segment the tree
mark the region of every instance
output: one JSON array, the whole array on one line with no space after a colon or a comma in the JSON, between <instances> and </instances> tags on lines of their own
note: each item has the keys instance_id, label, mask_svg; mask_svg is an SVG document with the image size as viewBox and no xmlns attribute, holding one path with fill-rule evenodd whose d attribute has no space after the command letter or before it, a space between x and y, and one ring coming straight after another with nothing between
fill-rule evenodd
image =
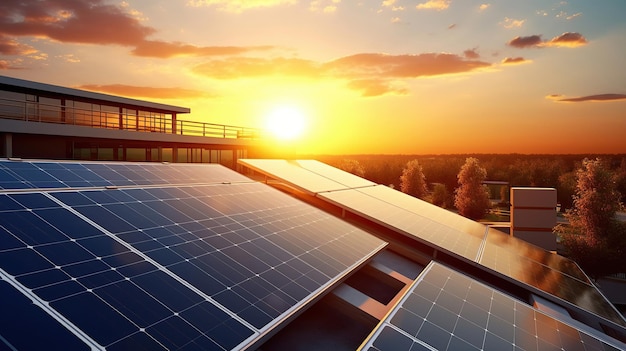
<instances>
[{"instance_id":1,"label":"tree","mask_svg":"<svg viewBox=\"0 0 626 351\"><path fill-rule=\"evenodd\" d=\"M577 180L575 193L573 197L573 207L567 211L565 215L570 225L560 225L555 228L555 233L560 237L567 254L581 266L586 273L595 278L610 274L626 271L626 225L615 219L615 214L622 206L620 200L621 194L616 190L615 177L607 166L599 159L591 160L585 159L580 169L576 173Z\"/></svg>"},{"instance_id":2,"label":"tree","mask_svg":"<svg viewBox=\"0 0 626 351\"><path fill-rule=\"evenodd\" d=\"M359 163L359 161L351 159L345 159L343 160L342 160L338 167L339 168L345 171L353 174L363 178L365 177L365 170L363 166Z\"/></svg>"},{"instance_id":3,"label":"tree","mask_svg":"<svg viewBox=\"0 0 626 351\"><path fill-rule=\"evenodd\" d=\"M446 185L441 183L436 183L434 186L432 196L432 202L433 204L443 208L447 208L448 203L449 205L448 198L448 191Z\"/></svg>"},{"instance_id":4,"label":"tree","mask_svg":"<svg viewBox=\"0 0 626 351\"><path fill-rule=\"evenodd\" d=\"M487 174L485 169L480 166L478 159L470 157L465 162L457 176L459 185L455 192L455 198L454 203L460 214L471 219L477 220L483 217L491 206L489 198L489 191L486 186L482 184L485 179Z\"/></svg>"},{"instance_id":5,"label":"tree","mask_svg":"<svg viewBox=\"0 0 626 351\"><path fill-rule=\"evenodd\" d=\"M423 171L422 167L417 160L412 160L407 163L402 172L400 179L400 187L401 191L408 194L418 198L422 198L426 195L428 191L425 177Z\"/></svg>"}]
</instances>

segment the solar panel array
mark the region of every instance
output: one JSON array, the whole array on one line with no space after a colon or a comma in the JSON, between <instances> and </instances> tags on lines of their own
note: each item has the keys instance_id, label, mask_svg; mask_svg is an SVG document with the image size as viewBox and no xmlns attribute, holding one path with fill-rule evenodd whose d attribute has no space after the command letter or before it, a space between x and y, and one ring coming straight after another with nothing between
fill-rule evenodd
<instances>
[{"instance_id":1,"label":"solar panel array","mask_svg":"<svg viewBox=\"0 0 626 351\"><path fill-rule=\"evenodd\" d=\"M63 348L67 349L148 350L168 349L187 350L225 350L246 348L296 311L304 307L384 247L386 243L340 220L262 184L256 183L226 168L214 165L104 164L93 163L2 161L1 184L7 190L0 194L0 287L3 316L0 326L0 349Z\"/></svg>"},{"instance_id":2,"label":"solar panel array","mask_svg":"<svg viewBox=\"0 0 626 351\"><path fill-rule=\"evenodd\" d=\"M626 325L624 319L608 301L602 296L576 264L567 259L544 250L481 224L385 186L379 185L366 185L359 181L360 177L339 170L325 171L331 166L320 166L318 161L294 161L278 163L274 160L245 159L238 162L270 177L288 181L324 200L367 219L449 254L476 263L514 282L521 282L548 293L622 326ZM327 182L335 182L335 188L319 192L316 185ZM297 177L283 176L286 174L298 174Z\"/></svg>"},{"instance_id":3,"label":"solar panel array","mask_svg":"<svg viewBox=\"0 0 626 351\"><path fill-rule=\"evenodd\" d=\"M421 274L400 302L389 314L363 345L362 350L382 351L449 350L564 350L601 351L618 350L626 346L615 340L610 344L575 326L563 322L541 312L528 305L442 265L432 261Z\"/></svg>"}]
</instances>

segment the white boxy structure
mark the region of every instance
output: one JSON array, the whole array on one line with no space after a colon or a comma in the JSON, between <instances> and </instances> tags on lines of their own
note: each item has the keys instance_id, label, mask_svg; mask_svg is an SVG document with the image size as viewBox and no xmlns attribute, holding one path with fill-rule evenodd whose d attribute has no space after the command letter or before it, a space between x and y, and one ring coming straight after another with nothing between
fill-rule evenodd
<instances>
[{"instance_id":1,"label":"white boxy structure","mask_svg":"<svg viewBox=\"0 0 626 351\"><path fill-rule=\"evenodd\" d=\"M556 214L557 196L556 189L552 188L518 187L513 187L511 190L511 235L543 248L550 251L556 251L556 237L552 231L556 224Z\"/></svg>"}]
</instances>

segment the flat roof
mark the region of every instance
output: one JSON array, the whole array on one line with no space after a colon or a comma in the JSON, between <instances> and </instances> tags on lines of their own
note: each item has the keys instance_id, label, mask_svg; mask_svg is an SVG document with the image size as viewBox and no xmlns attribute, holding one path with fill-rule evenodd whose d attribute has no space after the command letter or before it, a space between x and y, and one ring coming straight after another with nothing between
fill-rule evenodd
<instances>
[{"instance_id":1,"label":"flat roof","mask_svg":"<svg viewBox=\"0 0 626 351\"><path fill-rule=\"evenodd\" d=\"M171 113L190 113L190 108L174 106L141 100L100 93L48 84L31 81L4 76L0 76L0 86L10 86L19 88L23 90L48 93L54 95L60 95L88 100L112 103L119 105L132 106L150 110Z\"/></svg>"}]
</instances>

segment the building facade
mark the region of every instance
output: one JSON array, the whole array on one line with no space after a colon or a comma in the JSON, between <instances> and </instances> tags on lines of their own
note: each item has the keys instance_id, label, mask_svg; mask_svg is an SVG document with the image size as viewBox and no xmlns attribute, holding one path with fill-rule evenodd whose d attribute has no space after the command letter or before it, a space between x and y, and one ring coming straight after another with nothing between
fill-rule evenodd
<instances>
[{"instance_id":1,"label":"building facade","mask_svg":"<svg viewBox=\"0 0 626 351\"><path fill-rule=\"evenodd\" d=\"M234 168L238 158L249 157L260 144L258 130L247 128L182 120L178 116L191 113L189 108L168 105L40 83L13 78L0 76L0 156L10 158L32 158L123 161L187 162L192 163L218 163Z\"/></svg>"}]
</instances>

